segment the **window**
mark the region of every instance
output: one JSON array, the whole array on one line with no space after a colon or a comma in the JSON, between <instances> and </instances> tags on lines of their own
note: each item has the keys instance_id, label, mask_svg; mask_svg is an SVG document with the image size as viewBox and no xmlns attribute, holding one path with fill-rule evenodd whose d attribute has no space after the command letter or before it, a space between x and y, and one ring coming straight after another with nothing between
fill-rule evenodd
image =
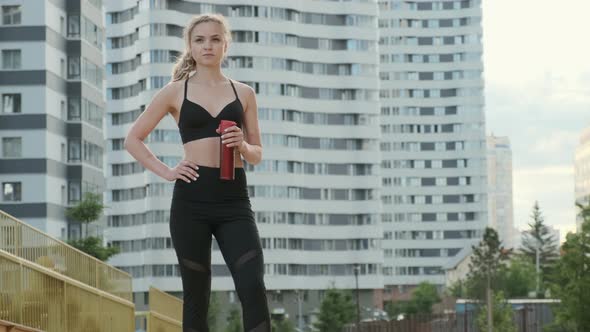
<instances>
[{"instance_id":1,"label":"window","mask_svg":"<svg viewBox=\"0 0 590 332\"><path fill-rule=\"evenodd\" d=\"M69 203L76 202L80 201L81 197L81 185L79 181L71 181L69 182L68 183L68 201Z\"/></svg>"},{"instance_id":2,"label":"window","mask_svg":"<svg viewBox=\"0 0 590 332\"><path fill-rule=\"evenodd\" d=\"M2 113L21 113L21 94L2 94Z\"/></svg>"},{"instance_id":3,"label":"window","mask_svg":"<svg viewBox=\"0 0 590 332\"><path fill-rule=\"evenodd\" d=\"M2 68L5 69L20 69L21 67L21 50L17 49L13 50L2 50Z\"/></svg>"},{"instance_id":4,"label":"window","mask_svg":"<svg viewBox=\"0 0 590 332\"><path fill-rule=\"evenodd\" d=\"M79 162L81 159L81 144L79 139L71 139L69 140L68 141L68 162Z\"/></svg>"},{"instance_id":5,"label":"window","mask_svg":"<svg viewBox=\"0 0 590 332\"><path fill-rule=\"evenodd\" d=\"M22 158L22 137L2 137L2 156L5 158Z\"/></svg>"},{"instance_id":6,"label":"window","mask_svg":"<svg viewBox=\"0 0 590 332\"><path fill-rule=\"evenodd\" d=\"M167 7L167 0L143 0L139 2L140 9L166 9ZM206 6L208 5L201 5L201 12L214 12L213 8L210 9L212 10L203 10L203 7L208 8L213 7L212 5Z\"/></svg>"},{"instance_id":7,"label":"window","mask_svg":"<svg viewBox=\"0 0 590 332\"><path fill-rule=\"evenodd\" d=\"M68 57L68 79L80 79L80 57Z\"/></svg>"},{"instance_id":8,"label":"window","mask_svg":"<svg viewBox=\"0 0 590 332\"><path fill-rule=\"evenodd\" d=\"M2 24L5 25L12 25L21 24L21 7L20 5L17 5L13 6L2 6Z\"/></svg>"},{"instance_id":9,"label":"window","mask_svg":"<svg viewBox=\"0 0 590 332\"><path fill-rule=\"evenodd\" d=\"M90 43L98 48L102 47L102 39L103 34L102 30L95 24L90 20L83 16L82 15L80 24L81 32L82 37Z\"/></svg>"},{"instance_id":10,"label":"window","mask_svg":"<svg viewBox=\"0 0 590 332\"><path fill-rule=\"evenodd\" d=\"M71 97L69 98L68 99L68 120L73 121L82 119L81 118L81 103L80 98L76 97Z\"/></svg>"},{"instance_id":11,"label":"window","mask_svg":"<svg viewBox=\"0 0 590 332\"><path fill-rule=\"evenodd\" d=\"M6 182L2 183L2 193L3 201L21 201L21 182Z\"/></svg>"},{"instance_id":12,"label":"window","mask_svg":"<svg viewBox=\"0 0 590 332\"><path fill-rule=\"evenodd\" d=\"M68 27L67 36L70 37L80 37L80 16L76 15L70 15L72 16L68 16Z\"/></svg>"}]
</instances>

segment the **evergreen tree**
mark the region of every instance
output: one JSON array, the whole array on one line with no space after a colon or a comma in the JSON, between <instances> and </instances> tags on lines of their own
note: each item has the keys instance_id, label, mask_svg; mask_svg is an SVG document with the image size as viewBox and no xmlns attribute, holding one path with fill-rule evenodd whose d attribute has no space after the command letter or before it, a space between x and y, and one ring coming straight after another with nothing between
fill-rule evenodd
<instances>
[{"instance_id":1,"label":"evergreen tree","mask_svg":"<svg viewBox=\"0 0 590 332\"><path fill-rule=\"evenodd\" d=\"M547 281L547 277L551 274L551 270L559 256L558 253L559 241L550 231L545 222L537 201L535 202L531 215L532 221L529 225L529 230L524 231L520 251L529 258L532 263L536 265L536 261L537 249L539 252L539 266L538 285L539 296L544 293L543 288L543 284Z\"/></svg>"},{"instance_id":2,"label":"evergreen tree","mask_svg":"<svg viewBox=\"0 0 590 332\"><path fill-rule=\"evenodd\" d=\"M487 227L484 232L483 238L477 247L473 246L473 251L469 265L469 272L465 281L466 293L469 298L482 300L486 298L486 289L488 285L492 289L500 289L502 285L501 273L506 267L506 261L509 257L510 251L506 249L502 246L497 233L494 229Z\"/></svg>"},{"instance_id":3,"label":"evergreen tree","mask_svg":"<svg viewBox=\"0 0 590 332\"><path fill-rule=\"evenodd\" d=\"M487 332L494 331L493 304L494 300L493 289L498 287L499 276L500 272L505 266L505 261L508 257L509 251L502 246L497 233L494 229L487 227L484 232L483 238L478 247L473 246L473 252L471 261L469 265L468 281L470 285L471 292L479 299L486 298Z\"/></svg>"},{"instance_id":4,"label":"evergreen tree","mask_svg":"<svg viewBox=\"0 0 590 332\"><path fill-rule=\"evenodd\" d=\"M356 317L355 306L350 293L332 288L326 291L324 298L320 306L320 311L318 317L318 322L313 325L322 332L340 332L343 326L348 323L354 322Z\"/></svg>"}]
</instances>

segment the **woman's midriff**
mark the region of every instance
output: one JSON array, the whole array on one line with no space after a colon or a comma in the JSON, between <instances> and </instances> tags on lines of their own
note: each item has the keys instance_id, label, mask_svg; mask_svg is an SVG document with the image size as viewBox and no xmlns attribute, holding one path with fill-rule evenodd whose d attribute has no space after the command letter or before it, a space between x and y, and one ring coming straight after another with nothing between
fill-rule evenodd
<instances>
[{"instance_id":1,"label":"woman's midriff","mask_svg":"<svg viewBox=\"0 0 590 332\"><path fill-rule=\"evenodd\" d=\"M185 159L193 162L199 165L210 167L219 168L220 166L220 137L209 137L187 142L184 146L184 153ZM243 168L243 162L239 153L235 147L234 149L234 164L236 168Z\"/></svg>"}]
</instances>

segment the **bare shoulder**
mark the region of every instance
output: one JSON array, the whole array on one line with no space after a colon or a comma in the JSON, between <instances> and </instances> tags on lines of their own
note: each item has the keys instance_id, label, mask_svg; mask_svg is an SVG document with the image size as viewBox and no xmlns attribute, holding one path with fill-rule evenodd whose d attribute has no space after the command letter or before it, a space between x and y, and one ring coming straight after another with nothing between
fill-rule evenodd
<instances>
[{"instance_id":1,"label":"bare shoulder","mask_svg":"<svg viewBox=\"0 0 590 332\"><path fill-rule=\"evenodd\" d=\"M184 80L179 80L177 81L171 81L161 88L158 92L154 97L160 99L161 103L166 105L170 111L179 111L183 97L184 87Z\"/></svg>"},{"instance_id":2,"label":"bare shoulder","mask_svg":"<svg viewBox=\"0 0 590 332\"><path fill-rule=\"evenodd\" d=\"M241 99L248 99L254 97L255 93L254 89L250 86L249 85L232 79L232 80Z\"/></svg>"},{"instance_id":3,"label":"bare shoulder","mask_svg":"<svg viewBox=\"0 0 590 332\"><path fill-rule=\"evenodd\" d=\"M171 81L167 84L164 86L162 90L166 90L166 93L170 95L175 97L180 96L182 96L184 91L184 86L185 80L179 80L175 81Z\"/></svg>"},{"instance_id":4,"label":"bare shoulder","mask_svg":"<svg viewBox=\"0 0 590 332\"><path fill-rule=\"evenodd\" d=\"M240 82L236 80L232 79L240 100L246 109L248 108L248 105L254 105L256 104L255 97L255 92L253 88L247 84Z\"/></svg>"}]
</instances>

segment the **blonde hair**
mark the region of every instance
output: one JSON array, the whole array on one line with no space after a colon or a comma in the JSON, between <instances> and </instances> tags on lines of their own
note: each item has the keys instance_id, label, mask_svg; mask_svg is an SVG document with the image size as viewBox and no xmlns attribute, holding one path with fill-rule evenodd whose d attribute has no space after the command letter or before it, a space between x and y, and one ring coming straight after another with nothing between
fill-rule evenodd
<instances>
[{"instance_id":1,"label":"blonde hair","mask_svg":"<svg viewBox=\"0 0 590 332\"><path fill-rule=\"evenodd\" d=\"M183 38L185 41L185 50L177 60L172 71L172 81L182 80L188 78L190 73L196 69L197 63L191 54L190 39L192 30L201 23L212 22L218 23L222 28L224 38L227 43L231 43L231 34L228 22L226 21L225 17L220 14L202 14L193 17L185 27L183 31Z\"/></svg>"}]
</instances>

